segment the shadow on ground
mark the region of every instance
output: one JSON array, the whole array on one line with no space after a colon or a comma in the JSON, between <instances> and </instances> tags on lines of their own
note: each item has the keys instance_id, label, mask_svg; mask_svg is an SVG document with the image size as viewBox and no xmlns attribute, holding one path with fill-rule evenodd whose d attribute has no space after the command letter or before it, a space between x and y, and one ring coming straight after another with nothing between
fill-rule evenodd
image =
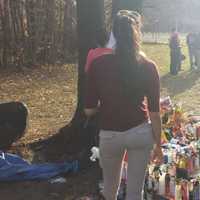
<instances>
[{"instance_id":1,"label":"shadow on ground","mask_svg":"<svg viewBox=\"0 0 200 200\"><path fill-rule=\"evenodd\" d=\"M175 76L170 74L164 75L166 76L161 77L161 85L162 91L165 95L165 93L172 97L176 96L177 95L186 91L186 90L190 90L196 83L199 79L200 81L200 71L185 71L187 72L182 72L179 74Z\"/></svg>"},{"instance_id":2,"label":"shadow on ground","mask_svg":"<svg viewBox=\"0 0 200 200\"><path fill-rule=\"evenodd\" d=\"M0 183L0 199L3 200L80 200L80 197L85 196L92 195L97 196L97 191L98 177L100 174L99 167L95 163L89 170L85 171L81 171L80 173L66 176L66 183L56 183L52 184L47 181L34 182Z\"/></svg>"}]
</instances>

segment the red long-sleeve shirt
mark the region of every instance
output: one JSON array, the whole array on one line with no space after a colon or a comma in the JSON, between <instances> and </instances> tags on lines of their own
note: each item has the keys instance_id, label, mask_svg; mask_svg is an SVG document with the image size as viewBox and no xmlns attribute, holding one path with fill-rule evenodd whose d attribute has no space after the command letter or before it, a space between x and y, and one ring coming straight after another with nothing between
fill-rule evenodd
<instances>
[{"instance_id":1,"label":"red long-sleeve shirt","mask_svg":"<svg viewBox=\"0 0 200 200\"><path fill-rule=\"evenodd\" d=\"M120 75L117 70L118 64L115 54L107 54L95 59L91 64L87 71L85 107L88 108L93 108L97 107L99 101L100 103L100 128L105 130L124 131L136 126L142 123L148 119L148 111L155 112L159 112L160 87L159 80L159 76L157 71L156 66L153 62L143 57L140 62L141 74L138 75L141 76L142 80L138 91L133 91L134 95L135 93L134 99L128 98L128 96L123 94L123 85L120 80ZM148 101L148 107L145 103L145 96ZM140 97L142 92L142 98Z\"/></svg>"}]
</instances>

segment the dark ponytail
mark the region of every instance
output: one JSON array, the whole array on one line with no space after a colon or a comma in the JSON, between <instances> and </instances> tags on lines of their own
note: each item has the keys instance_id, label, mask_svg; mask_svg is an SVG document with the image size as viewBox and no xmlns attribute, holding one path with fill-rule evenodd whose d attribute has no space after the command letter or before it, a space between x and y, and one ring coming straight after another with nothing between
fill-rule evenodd
<instances>
[{"instance_id":1,"label":"dark ponytail","mask_svg":"<svg viewBox=\"0 0 200 200\"><path fill-rule=\"evenodd\" d=\"M140 41L141 35L140 28L141 24L140 20L140 16L138 13L125 10L120 10L114 20L113 27L113 33L116 40L116 48L115 53L119 64L119 68L118 70L120 74L120 78L122 83L123 91L131 97L132 97L134 93L138 88L140 84L140 72L139 74L140 69L139 65L140 53Z\"/></svg>"}]
</instances>

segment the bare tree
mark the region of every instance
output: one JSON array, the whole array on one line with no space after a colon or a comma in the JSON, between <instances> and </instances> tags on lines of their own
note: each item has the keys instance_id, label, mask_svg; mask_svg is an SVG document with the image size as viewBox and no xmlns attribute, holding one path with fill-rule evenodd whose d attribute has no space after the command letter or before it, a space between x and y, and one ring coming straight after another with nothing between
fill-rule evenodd
<instances>
[{"instance_id":1,"label":"bare tree","mask_svg":"<svg viewBox=\"0 0 200 200\"><path fill-rule=\"evenodd\" d=\"M3 66L7 66L8 62L9 54L10 46L11 48L10 41L11 36L10 23L10 13L9 15L10 10L9 3L10 1L8 0L7 1L1 2L1 15L2 33L3 37L2 54L2 64Z\"/></svg>"},{"instance_id":2,"label":"bare tree","mask_svg":"<svg viewBox=\"0 0 200 200\"><path fill-rule=\"evenodd\" d=\"M72 50L71 46L74 46L76 36L74 38L76 20L75 11L76 8L73 0L67 0L65 5L63 1L55 0L20 0L16 1L12 0L0 0L0 66L4 66L15 65L15 66L32 65L47 63L53 64L61 59L66 61L65 57L68 57ZM62 45L68 42L71 45Z\"/></svg>"},{"instance_id":3,"label":"bare tree","mask_svg":"<svg viewBox=\"0 0 200 200\"><path fill-rule=\"evenodd\" d=\"M75 45L73 41L76 41L76 35L74 35L74 31L77 24L76 25L75 15L76 13L74 12L75 2L74 0L65 0L64 12L64 16L63 39L63 51L64 51L66 55L71 56L70 53L74 53L73 52ZM69 58L66 57L66 62Z\"/></svg>"}]
</instances>

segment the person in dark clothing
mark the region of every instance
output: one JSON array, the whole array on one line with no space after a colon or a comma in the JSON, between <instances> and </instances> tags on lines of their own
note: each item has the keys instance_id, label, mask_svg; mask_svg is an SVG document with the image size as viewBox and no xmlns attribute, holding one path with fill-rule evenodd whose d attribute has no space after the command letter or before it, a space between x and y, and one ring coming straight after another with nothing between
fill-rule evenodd
<instances>
[{"instance_id":1,"label":"person in dark clothing","mask_svg":"<svg viewBox=\"0 0 200 200\"><path fill-rule=\"evenodd\" d=\"M189 55L190 64L190 68L193 69L196 64L197 66L196 53L196 43L195 45L196 39L196 34L194 33L189 33L186 38L186 42L188 47Z\"/></svg>"},{"instance_id":2,"label":"person in dark clothing","mask_svg":"<svg viewBox=\"0 0 200 200\"><path fill-rule=\"evenodd\" d=\"M106 200L116 200L120 181L122 162L126 151L128 155L128 173L126 197L127 200L141 200L143 184L147 165L150 158L150 154L153 147L153 158L158 161L162 161L162 153L160 140L161 134L160 103L160 90L159 77L157 67L154 62L147 58L140 50L140 40L141 36L140 27L141 27L140 16L135 14L135 12L127 11L118 11L113 24L113 35L116 41L116 46L111 52L100 56L93 60L88 68L86 78L85 113L87 117L91 117L98 111L100 116L99 122L100 130L100 163L103 170L103 177L104 185L103 194Z\"/></svg>"},{"instance_id":3,"label":"person in dark clothing","mask_svg":"<svg viewBox=\"0 0 200 200\"><path fill-rule=\"evenodd\" d=\"M0 103L0 150L4 150L5 151L9 149L13 142L15 142L24 135L27 127L28 117L28 109L26 105L24 103L20 102L7 102L5 103Z\"/></svg>"},{"instance_id":4,"label":"person in dark clothing","mask_svg":"<svg viewBox=\"0 0 200 200\"><path fill-rule=\"evenodd\" d=\"M196 69L198 69L199 71L200 67L200 32L196 34L195 47L195 53L196 65Z\"/></svg>"},{"instance_id":5,"label":"person in dark clothing","mask_svg":"<svg viewBox=\"0 0 200 200\"><path fill-rule=\"evenodd\" d=\"M180 43L179 35L174 28L173 30L172 28L172 32L169 40L170 54L170 73L173 75L177 75L178 71L182 70L181 69L181 65L182 57Z\"/></svg>"}]
</instances>

